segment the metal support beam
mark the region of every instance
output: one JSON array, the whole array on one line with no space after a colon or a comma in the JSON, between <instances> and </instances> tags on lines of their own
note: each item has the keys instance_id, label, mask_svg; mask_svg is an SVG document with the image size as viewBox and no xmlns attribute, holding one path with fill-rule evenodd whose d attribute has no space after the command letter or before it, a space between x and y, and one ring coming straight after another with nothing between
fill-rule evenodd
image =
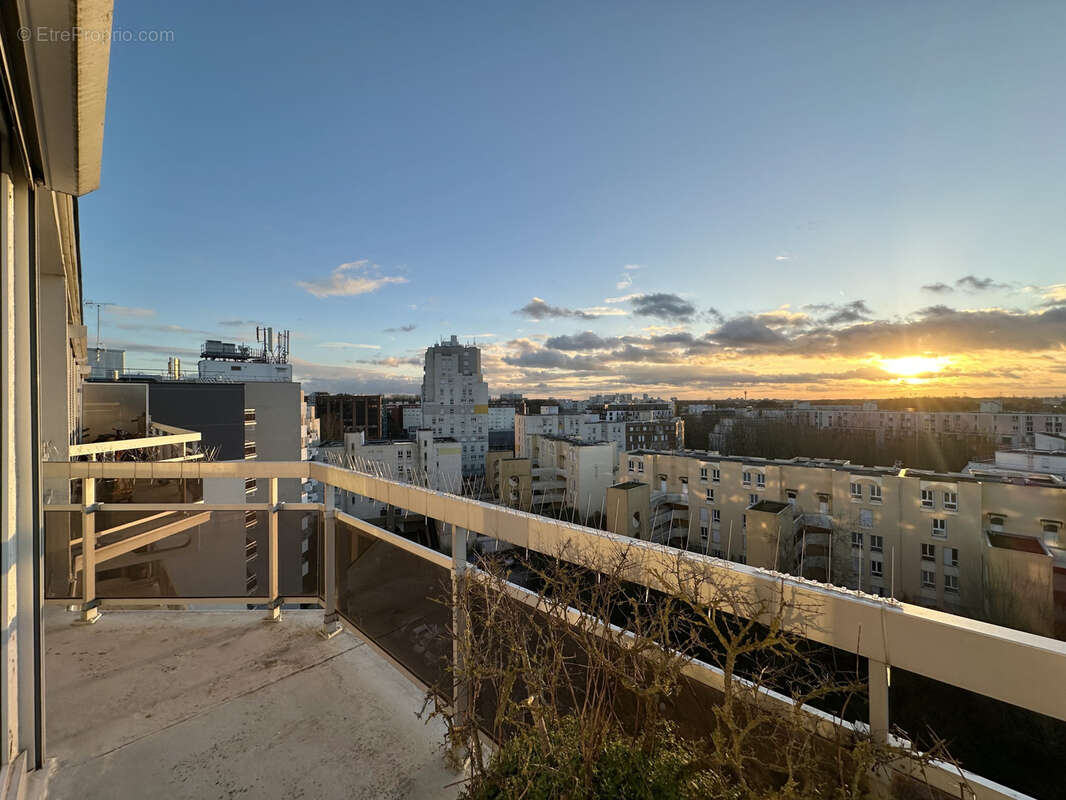
<instances>
[{"instance_id":1,"label":"metal support beam","mask_svg":"<svg viewBox=\"0 0 1066 800\"><path fill-rule=\"evenodd\" d=\"M324 489L325 510L323 517L323 534L322 551L323 555L324 607L323 625L320 632L323 638L329 639L344 630L339 620L337 605L336 544L336 528L335 489L328 485Z\"/></svg>"},{"instance_id":2,"label":"metal support beam","mask_svg":"<svg viewBox=\"0 0 1066 800\"><path fill-rule=\"evenodd\" d=\"M889 712L889 697L890 667L883 663L869 658L868 663L869 720L871 735L874 740L882 744L887 743L890 725Z\"/></svg>"},{"instance_id":3,"label":"metal support beam","mask_svg":"<svg viewBox=\"0 0 1066 800\"><path fill-rule=\"evenodd\" d=\"M268 552L269 594L271 601L265 621L278 622L281 618L281 606L279 602L279 545L278 541L279 531L279 510L278 477L268 478L269 507L268 518Z\"/></svg>"},{"instance_id":4,"label":"metal support beam","mask_svg":"<svg viewBox=\"0 0 1066 800\"><path fill-rule=\"evenodd\" d=\"M100 613L96 599L96 533L95 512L97 507L95 499L95 478L83 478L82 535L82 609L77 623L84 624L92 624L99 620Z\"/></svg>"},{"instance_id":5,"label":"metal support beam","mask_svg":"<svg viewBox=\"0 0 1066 800\"><path fill-rule=\"evenodd\" d=\"M455 674L459 673L463 666L463 649L465 645L468 631L468 622L466 614L460 603L460 593L467 568L467 530L457 525L451 525L452 570L452 612L453 638L453 662ZM456 716L464 725L471 721L471 709L472 699L469 683L455 678L452 687L452 701Z\"/></svg>"}]
</instances>

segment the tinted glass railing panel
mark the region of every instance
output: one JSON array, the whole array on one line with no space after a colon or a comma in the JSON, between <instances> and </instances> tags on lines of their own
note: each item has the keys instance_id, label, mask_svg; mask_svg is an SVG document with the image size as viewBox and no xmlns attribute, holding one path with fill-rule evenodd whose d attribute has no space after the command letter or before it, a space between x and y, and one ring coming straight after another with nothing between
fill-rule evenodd
<instances>
[{"instance_id":1,"label":"tinted glass railing panel","mask_svg":"<svg viewBox=\"0 0 1066 800\"><path fill-rule=\"evenodd\" d=\"M264 597L267 593L269 572L266 512L242 511L188 512L111 512L108 522L111 527L128 524L127 528L98 537L97 550L96 597L102 598L160 598Z\"/></svg>"},{"instance_id":2,"label":"tinted glass railing panel","mask_svg":"<svg viewBox=\"0 0 1066 800\"><path fill-rule=\"evenodd\" d=\"M1063 787L1061 774L1047 765L1066 763L1066 722L1005 703L894 667L891 672L890 709L892 724L899 727L921 748L929 749L938 738L944 741L951 756L964 768L1034 797L1062 796ZM1048 692L1062 691L1062 687L1048 685Z\"/></svg>"},{"instance_id":3,"label":"tinted glass railing panel","mask_svg":"<svg viewBox=\"0 0 1066 800\"><path fill-rule=\"evenodd\" d=\"M45 574L44 586L45 596L48 599L77 599L78 580L75 571L75 555L81 553L82 515L80 511L53 511L45 510L44 517Z\"/></svg>"},{"instance_id":4,"label":"tinted glass railing panel","mask_svg":"<svg viewBox=\"0 0 1066 800\"><path fill-rule=\"evenodd\" d=\"M310 510L286 510L278 513L279 593L282 597L303 596L316 596L320 594L320 580L322 512Z\"/></svg>"},{"instance_id":5,"label":"tinted glass railing panel","mask_svg":"<svg viewBox=\"0 0 1066 800\"><path fill-rule=\"evenodd\" d=\"M203 481L199 479L97 478L95 484L96 502L103 503L175 503L198 502L204 498ZM72 488L72 502L81 502L81 485ZM240 502L243 498L232 501Z\"/></svg>"},{"instance_id":6,"label":"tinted glass railing panel","mask_svg":"<svg viewBox=\"0 0 1066 800\"><path fill-rule=\"evenodd\" d=\"M363 633L426 684L442 690L451 685L446 663L451 657L450 626L450 610L446 601L450 591L450 571L376 538L361 533L338 520L336 527L336 548L338 611Z\"/></svg>"}]
</instances>

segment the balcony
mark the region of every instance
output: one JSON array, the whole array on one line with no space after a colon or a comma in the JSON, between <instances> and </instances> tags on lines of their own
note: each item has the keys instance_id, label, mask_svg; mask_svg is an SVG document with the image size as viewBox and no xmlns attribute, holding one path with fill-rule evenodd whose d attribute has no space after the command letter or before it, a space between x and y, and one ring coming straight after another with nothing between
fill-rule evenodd
<instances>
[{"instance_id":1,"label":"balcony","mask_svg":"<svg viewBox=\"0 0 1066 800\"><path fill-rule=\"evenodd\" d=\"M326 640L317 634L323 617L319 611L286 611L283 625L264 625L256 614L245 611L120 611L108 613L106 621L91 627L71 626L66 613L54 607L46 611L48 744L56 765L48 787L49 796L60 798L144 797L147 786L155 797L217 797L243 793L258 798L327 797L331 798L396 797L428 799L456 797L461 776L448 768L439 754L442 726L417 719L425 694L364 640L349 634Z\"/></svg>"},{"instance_id":2,"label":"balcony","mask_svg":"<svg viewBox=\"0 0 1066 800\"><path fill-rule=\"evenodd\" d=\"M815 726L894 743L893 722L915 731L928 700L944 696L955 710L975 705L998 709L984 729L972 722L945 732L964 767L980 770L999 782L1039 795L1027 782L1054 753L1032 752L1032 768L982 761L982 743L995 740L1004 715L1059 726L1066 720L1066 694L1050 689L1066 682L1066 643L965 618L761 570L319 463L237 461L209 463L45 463L44 477L81 483L80 503L46 506L46 523L55 530L49 549L49 606L76 606L89 626L67 627L67 619L50 616L60 668L95 677L110 670L152 673L123 679L132 713L118 701L87 705L84 714L113 715L113 727L87 734L83 718L53 736L61 755L56 785L91 787L94 773L121 759L133 776L184 775L195 783L212 775L239 782L243 762L221 763L239 741L270 762L270 738L257 732L277 721L299 754L298 734L324 703L332 711L345 708L347 683L354 680L360 697L379 688L357 685L366 675L338 675L338 671L387 673L385 693L408 710L422 691L396 696L394 678L400 676L457 704L465 689L450 682L451 640L446 632L458 622L440 595L461 574L483 575L470 542L495 542L494 552L516 548L550 557L576 550L590 563L607 565L621 549L633 555L635 567L625 579L649 592L671 592L670 570L679 564L704 588L728 581L751 599L779 608L785 597L802 613L783 621L790 631L859 665L869 687L859 716L838 716L804 705L798 710ZM260 479L268 488L266 502L235 505L96 503L96 482L134 477L158 480ZM333 509L334 488L435 520L443 534L434 549ZM169 700L152 698L161 669L198 684L187 692L197 705L196 690L227 699L201 716L218 721L218 753L186 736ZM935 760L924 767L929 782L955 797L963 784L980 800L1025 796ZM201 635L222 653L235 641L233 672L204 684L195 646L187 658L167 649L168 642L193 642ZM319 677L320 694L304 700L296 678L292 697L268 679L289 658ZM324 486L327 503L278 503L278 480L315 480ZM385 746L362 755L419 781L443 774L437 761L411 771L405 748L402 768ZM686 677L711 693L723 689L723 670L695 658L686 664ZM137 616L145 612L108 613L131 606L187 607L190 613ZM151 533L153 515L179 515L183 529ZM522 603L537 606L537 593L516 582L506 590ZM256 583L246 590L249 536L256 539ZM112 635L148 650L136 652L92 641ZM96 522L118 512L132 516L128 530ZM392 711L374 719L404 729L407 712ZM297 633L314 629L340 637L326 641ZM793 710L788 698L769 693L766 701ZM152 704L161 704L159 731L149 720ZM373 651L379 660L370 668L354 660ZM230 616L200 609L221 606L241 608ZM259 702L245 701L236 686L245 686ZM278 777L271 788L284 797L285 778ZM255 513L259 524L245 528L245 513ZM265 679L250 688L245 671ZM312 768L301 772L305 780L319 780ZM144 697L131 690L146 680ZM63 692L63 680L55 679L51 689ZM207 667L218 652L202 654ZM313 739L335 742L328 732ZM280 624L261 626L261 616ZM51 708L65 706L60 694Z\"/></svg>"}]
</instances>

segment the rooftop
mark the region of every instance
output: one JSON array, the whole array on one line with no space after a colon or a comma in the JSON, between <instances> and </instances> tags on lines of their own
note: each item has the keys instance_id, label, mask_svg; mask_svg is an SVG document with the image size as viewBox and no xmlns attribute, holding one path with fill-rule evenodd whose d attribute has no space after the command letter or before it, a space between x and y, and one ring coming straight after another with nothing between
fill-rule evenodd
<instances>
[{"instance_id":1,"label":"rooftop","mask_svg":"<svg viewBox=\"0 0 1066 800\"><path fill-rule=\"evenodd\" d=\"M95 626L72 626L75 615L50 607L45 616L49 752L56 760L48 788L54 797L105 798L142 796L147 786L158 797L231 797L240 794L258 798L446 798L458 795L460 775L447 768L441 755L442 725L417 718L425 693L362 640L344 631L328 641L319 636L322 611L286 611L278 624L263 623L261 611L111 611Z\"/></svg>"},{"instance_id":2,"label":"rooftop","mask_svg":"<svg viewBox=\"0 0 1066 800\"><path fill-rule=\"evenodd\" d=\"M991 546L998 548L1030 553L1038 555L1050 555L1048 551L1036 537L1000 532L988 532L988 541Z\"/></svg>"},{"instance_id":3,"label":"rooftop","mask_svg":"<svg viewBox=\"0 0 1066 800\"><path fill-rule=\"evenodd\" d=\"M763 500L750 506L750 510L778 514L785 510L790 508L790 504L769 500Z\"/></svg>"},{"instance_id":4,"label":"rooftop","mask_svg":"<svg viewBox=\"0 0 1066 800\"><path fill-rule=\"evenodd\" d=\"M686 457L710 463L730 462L756 466L799 466L844 471L855 475L913 477L929 480L962 483L997 483L1062 487L1061 482L1052 479L1046 481L1025 477L1018 477L990 472L977 475L961 472L940 472L919 469L856 465L844 460L815 459L798 456L790 459L779 459L732 455L721 455L707 451L685 450L680 451L644 449L627 450L630 456L656 455Z\"/></svg>"}]
</instances>

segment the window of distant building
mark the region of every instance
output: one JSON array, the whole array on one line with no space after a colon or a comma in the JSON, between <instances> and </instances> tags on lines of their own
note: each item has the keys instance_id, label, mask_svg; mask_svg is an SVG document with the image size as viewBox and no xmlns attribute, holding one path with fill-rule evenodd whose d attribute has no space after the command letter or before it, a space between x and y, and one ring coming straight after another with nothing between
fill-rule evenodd
<instances>
[{"instance_id":1,"label":"window of distant building","mask_svg":"<svg viewBox=\"0 0 1066 800\"><path fill-rule=\"evenodd\" d=\"M959 567L959 552L958 548L944 548L944 562L945 566L954 567Z\"/></svg>"},{"instance_id":2,"label":"window of distant building","mask_svg":"<svg viewBox=\"0 0 1066 800\"><path fill-rule=\"evenodd\" d=\"M923 588L935 588L936 584L936 580L935 571L926 570L922 569L921 572L921 584Z\"/></svg>"},{"instance_id":3,"label":"window of distant building","mask_svg":"<svg viewBox=\"0 0 1066 800\"><path fill-rule=\"evenodd\" d=\"M871 528L873 525L873 512L868 509L863 509L859 511L859 526L865 528Z\"/></svg>"},{"instance_id":4,"label":"window of distant building","mask_svg":"<svg viewBox=\"0 0 1066 800\"><path fill-rule=\"evenodd\" d=\"M760 488L764 488L766 484L765 474L761 473L755 473L756 481L756 486Z\"/></svg>"},{"instance_id":5,"label":"window of distant building","mask_svg":"<svg viewBox=\"0 0 1066 800\"><path fill-rule=\"evenodd\" d=\"M921 507L924 508L930 509L934 507L934 493L932 489L921 489L920 495Z\"/></svg>"},{"instance_id":6,"label":"window of distant building","mask_svg":"<svg viewBox=\"0 0 1066 800\"><path fill-rule=\"evenodd\" d=\"M850 493L852 498L857 500L861 500L862 496L862 489L861 484L854 482L850 483Z\"/></svg>"},{"instance_id":7,"label":"window of distant building","mask_svg":"<svg viewBox=\"0 0 1066 800\"><path fill-rule=\"evenodd\" d=\"M870 502L875 503L882 503L882 486L873 483L870 487Z\"/></svg>"},{"instance_id":8,"label":"window of distant building","mask_svg":"<svg viewBox=\"0 0 1066 800\"><path fill-rule=\"evenodd\" d=\"M712 482L717 483L720 481L720 470L716 468L712 468Z\"/></svg>"},{"instance_id":9,"label":"window of distant building","mask_svg":"<svg viewBox=\"0 0 1066 800\"><path fill-rule=\"evenodd\" d=\"M745 470L742 474L742 482L744 486L751 486L751 472Z\"/></svg>"},{"instance_id":10,"label":"window of distant building","mask_svg":"<svg viewBox=\"0 0 1066 800\"><path fill-rule=\"evenodd\" d=\"M944 492L943 497L943 501L945 510L956 511L958 510L958 496L956 492Z\"/></svg>"},{"instance_id":11,"label":"window of distant building","mask_svg":"<svg viewBox=\"0 0 1066 800\"><path fill-rule=\"evenodd\" d=\"M945 592L953 593L958 593L959 589L959 580L957 575L945 575L944 580L944 586Z\"/></svg>"},{"instance_id":12,"label":"window of distant building","mask_svg":"<svg viewBox=\"0 0 1066 800\"><path fill-rule=\"evenodd\" d=\"M851 542L852 546L861 548L863 545L863 533L854 530L851 534Z\"/></svg>"},{"instance_id":13,"label":"window of distant building","mask_svg":"<svg viewBox=\"0 0 1066 800\"><path fill-rule=\"evenodd\" d=\"M940 518L934 518L932 521L932 536L936 538L947 539L946 523L946 519Z\"/></svg>"},{"instance_id":14,"label":"window of distant building","mask_svg":"<svg viewBox=\"0 0 1066 800\"><path fill-rule=\"evenodd\" d=\"M883 552L883 536L872 534L870 537L870 549L874 552Z\"/></svg>"},{"instance_id":15,"label":"window of distant building","mask_svg":"<svg viewBox=\"0 0 1066 800\"><path fill-rule=\"evenodd\" d=\"M714 502L715 498L714 489L712 488L706 488L706 498L707 502Z\"/></svg>"},{"instance_id":16,"label":"window of distant building","mask_svg":"<svg viewBox=\"0 0 1066 800\"><path fill-rule=\"evenodd\" d=\"M935 559L935 545L928 543L921 543L921 560L934 561Z\"/></svg>"}]
</instances>

